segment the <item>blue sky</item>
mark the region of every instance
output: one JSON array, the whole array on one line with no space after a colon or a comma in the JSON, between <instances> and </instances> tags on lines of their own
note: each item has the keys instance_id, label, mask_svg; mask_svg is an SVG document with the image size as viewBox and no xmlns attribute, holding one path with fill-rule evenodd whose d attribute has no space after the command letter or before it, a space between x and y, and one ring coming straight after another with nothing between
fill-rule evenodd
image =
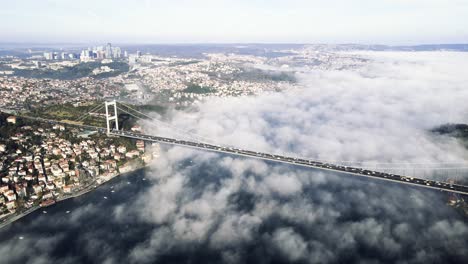
<instances>
[{"instance_id":1,"label":"blue sky","mask_svg":"<svg viewBox=\"0 0 468 264\"><path fill-rule=\"evenodd\" d=\"M363 43L376 44L468 43L468 0L326 0L236 0L108 0L0 0L0 42L114 42L173 43L272 42L295 43Z\"/></svg>"}]
</instances>

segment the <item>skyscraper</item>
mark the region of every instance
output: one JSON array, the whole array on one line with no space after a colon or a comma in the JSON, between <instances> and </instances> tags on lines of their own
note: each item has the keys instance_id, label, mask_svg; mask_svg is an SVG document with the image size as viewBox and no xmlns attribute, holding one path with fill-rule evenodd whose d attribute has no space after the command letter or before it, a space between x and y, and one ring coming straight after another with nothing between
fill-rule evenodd
<instances>
[{"instance_id":1,"label":"skyscraper","mask_svg":"<svg viewBox=\"0 0 468 264\"><path fill-rule=\"evenodd\" d=\"M112 51L113 58L120 58L121 56L121 51L120 47L114 47L113 46Z\"/></svg>"},{"instance_id":2,"label":"skyscraper","mask_svg":"<svg viewBox=\"0 0 468 264\"><path fill-rule=\"evenodd\" d=\"M54 58L54 53L52 52L44 52L44 56L46 60L53 60Z\"/></svg>"},{"instance_id":3,"label":"skyscraper","mask_svg":"<svg viewBox=\"0 0 468 264\"><path fill-rule=\"evenodd\" d=\"M110 58L114 57L112 55L112 47L111 43L107 43L105 51L105 56L106 58Z\"/></svg>"}]
</instances>

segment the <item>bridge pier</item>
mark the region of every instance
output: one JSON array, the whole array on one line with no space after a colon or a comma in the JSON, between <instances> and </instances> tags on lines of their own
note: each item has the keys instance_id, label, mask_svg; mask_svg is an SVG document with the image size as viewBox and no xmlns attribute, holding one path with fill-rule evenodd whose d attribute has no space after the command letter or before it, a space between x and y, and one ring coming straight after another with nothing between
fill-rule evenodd
<instances>
[{"instance_id":1,"label":"bridge pier","mask_svg":"<svg viewBox=\"0 0 468 264\"><path fill-rule=\"evenodd\" d=\"M107 127L107 134L109 135L112 129L111 128L110 122L113 120L115 120L115 126L116 130L119 130L118 121L118 117L116 101L111 101L113 102L105 102L106 119ZM110 115L109 106L113 107L113 114L112 116Z\"/></svg>"}]
</instances>

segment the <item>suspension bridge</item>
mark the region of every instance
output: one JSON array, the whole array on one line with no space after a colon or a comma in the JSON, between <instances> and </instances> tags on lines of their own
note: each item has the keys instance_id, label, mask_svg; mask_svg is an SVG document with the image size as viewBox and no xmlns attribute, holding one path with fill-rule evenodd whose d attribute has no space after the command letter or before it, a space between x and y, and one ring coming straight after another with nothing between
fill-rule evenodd
<instances>
[{"instance_id":1,"label":"suspension bridge","mask_svg":"<svg viewBox=\"0 0 468 264\"><path fill-rule=\"evenodd\" d=\"M73 126L96 131L112 136L122 137L146 141L186 147L246 157L259 159L336 172L375 179L388 181L415 186L449 192L450 193L468 195L468 186L453 183L444 181L433 180L400 174L397 172L400 171L436 171L442 169L456 173L457 172L468 169L465 164L453 163L422 163L418 164L414 163L382 163L382 167L372 163L348 161L337 161L310 159L249 150L226 145L222 145L214 143L209 139L191 132L171 125L167 123L152 117L122 102L111 101L95 107L72 122L68 121L60 121L22 115L17 116L43 122ZM151 135L119 129L119 111L129 115L139 120L145 119L156 123L169 129L169 131L178 138ZM106 127L85 125L80 122L93 115L104 115L106 122ZM105 114L98 113L105 108ZM414 167L407 168L410 164Z\"/></svg>"}]
</instances>

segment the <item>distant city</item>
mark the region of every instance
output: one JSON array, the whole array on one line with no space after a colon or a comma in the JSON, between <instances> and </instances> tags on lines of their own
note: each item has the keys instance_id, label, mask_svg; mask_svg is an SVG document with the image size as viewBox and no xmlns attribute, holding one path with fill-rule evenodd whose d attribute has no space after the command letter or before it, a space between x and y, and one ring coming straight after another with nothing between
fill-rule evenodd
<instances>
[{"instance_id":1,"label":"distant city","mask_svg":"<svg viewBox=\"0 0 468 264\"><path fill-rule=\"evenodd\" d=\"M107 43L107 45L103 46L98 46L82 50L79 54L70 52L60 51L48 51L43 53L43 56L37 55L31 57L31 59L35 59L56 60L74 60L78 59L83 62L86 62L94 60L112 59L116 59L129 56L125 50L123 54L120 47L113 47L111 43ZM29 52L32 53L32 51L30 48Z\"/></svg>"}]
</instances>

